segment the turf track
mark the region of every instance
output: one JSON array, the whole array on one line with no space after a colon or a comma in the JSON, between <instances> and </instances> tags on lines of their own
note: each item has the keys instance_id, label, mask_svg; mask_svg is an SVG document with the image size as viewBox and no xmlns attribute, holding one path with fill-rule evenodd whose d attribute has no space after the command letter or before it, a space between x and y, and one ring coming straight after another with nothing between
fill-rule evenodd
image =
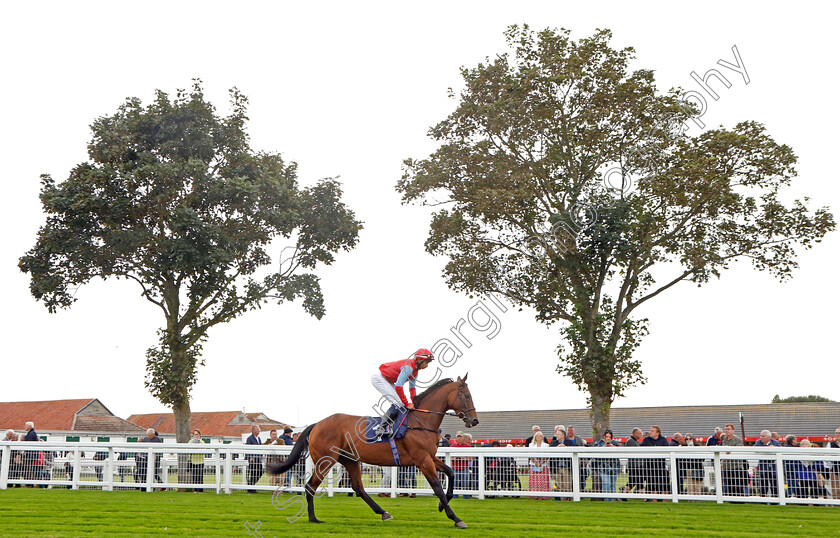
<instances>
[{"instance_id":1,"label":"turf track","mask_svg":"<svg viewBox=\"0 0 840 538\"><path fill-rule=\"evenodd\" d=\"M777 506L703 503L646 503L639 501L612 503L585 501L577 503L520 499L454 499L452 508L471 528L458 531L436 508L436 501L430 497L376 499L395 519L384 523L359 499L342 496L316 499L317 515L326 522L321 525L308 524L305 517L293 524L284 520L296 511L274 509L269 493L221 495L211 493L145 492L124 491L112 492L27 489L17 488L0 492L0 536L151 536L174 535L248 537L247 522L253 525L260 521L259 531L264 538L287 535L448 536L455 534L515 536L560 533L567 535L622 534L705 536L787 535L840 536L840 507Z\"/></svg>"}]
</instances>

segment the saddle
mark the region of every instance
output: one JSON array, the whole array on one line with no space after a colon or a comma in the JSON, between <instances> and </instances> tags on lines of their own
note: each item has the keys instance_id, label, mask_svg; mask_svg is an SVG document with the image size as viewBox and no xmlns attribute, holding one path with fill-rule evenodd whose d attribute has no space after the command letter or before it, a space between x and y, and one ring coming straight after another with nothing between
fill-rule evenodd
<instances>
[{"instance_id":1,"label":"saddle","mask_svg":"<svg viewBox=\"0 0 840 538\"><path fill-rule=\"evenodd\" d=\"M404 437L408 429L405 423L407 416L407 412L399 410L396 416L394 423L389 426L384 434L377 436L376 432L382 422L382 417L366 417L366 422L364 430L365 438L365 443L383 443L402 438Z\"/></svg>"}]
</instances>

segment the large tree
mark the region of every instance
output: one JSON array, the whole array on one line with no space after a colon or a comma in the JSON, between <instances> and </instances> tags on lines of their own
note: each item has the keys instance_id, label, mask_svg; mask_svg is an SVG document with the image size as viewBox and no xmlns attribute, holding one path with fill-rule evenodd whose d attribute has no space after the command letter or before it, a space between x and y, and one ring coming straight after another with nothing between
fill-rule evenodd
<instances>
[{"instance_id":1,"label":"large tree","mask_svg":"<svg viewBox=\"0 0 840 538\"><path fill-rule=\"evenodd\" d=\"M633 352L649 329L637 308L680 282L706 283L740 257L752 260L754 266L785 280L796 266L794 246L809 247L835 226L828 209L809 211L805 201L781 202L779 194L795 175L796 158L790 147L776 143L757 122L743 122L730 129L715 129L688 137L683 126L697 110L682 100L679 88L658 93L652 70L627 71L634 49L613 50L608 30L574 42L566 30L533 31L513 26L505 34L512 51L462 71L464 86L454 112L430 130L430 136L442 144L428 159L405 161L405 174L397 186L405 202L437 206L425 248L430 253L449 257L443 273L450 287L458 291L502 294L518 305L534 309L539 322L560 325L559 370L587 392L595 436L609 426L610 406L627 388L645 380Z\"/></svg>"},{"instance_id":2,"label":"large tree","mask_svg":"<svg viewBox=\"0 0 840 538\"><path fill-rule=\"evenodd\" d=\"M302 298L305 311L319 319L326 313L318 278L312 271L319 264L332 264L335 252L354 248L362 225L342 202L340 183L328 178L302 189L298 184L295 163L286 163L279 154L252 151L245 127L247 98L235 89L231 90L231 113L223 118L204 97L199 80L188 93L180 89L174 99L159 90L154 101L144 108L137 98L128 99L115 114L95 120L88 149L90 161L77 165L66 180L58 184L48 175L42 176L40 198L48 220L38 233L36 245L20 259L19 268L31 276L30 292L52 312L74 303L74 289L95 278L130 279L138 284L144 298L161 311L165 322L159 332L159 345L148 349L146 385L155 397L175 411L177 441L186 442L190 436L190 391L195 381L201 348L210 328L272 300L280 302Z\"/></svg>"}]
</instances>

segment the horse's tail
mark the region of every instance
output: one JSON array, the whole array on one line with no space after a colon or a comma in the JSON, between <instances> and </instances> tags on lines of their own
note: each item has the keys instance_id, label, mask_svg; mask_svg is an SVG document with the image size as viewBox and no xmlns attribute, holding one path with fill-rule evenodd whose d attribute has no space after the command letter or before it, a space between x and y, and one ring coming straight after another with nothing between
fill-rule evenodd
<instances>
[{"instance_id":1,"label":"horse's tail","mask_svg":"<svg viewBox=\"0 0 840 538\"><path fill-rule=\"evenodd\" d=\"M308 439L312 429L314 428L315 424L309 426L301 433L290 454L286 459L286 460L278 464L273 464L267 465L267 470L269 474L274 475L285 473L295 464L296 464L308 447L309 442Z\"/></svg>"}]
</instances>

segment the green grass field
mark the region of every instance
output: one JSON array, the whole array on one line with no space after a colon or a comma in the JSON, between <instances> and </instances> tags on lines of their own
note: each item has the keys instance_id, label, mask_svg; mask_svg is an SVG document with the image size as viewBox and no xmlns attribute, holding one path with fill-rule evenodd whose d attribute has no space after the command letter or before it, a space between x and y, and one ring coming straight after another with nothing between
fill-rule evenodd
<instances>
[{"instance_id":1,"label":"green grass field","mask_svg":"<svg viewBox=\"0 0 840 538\"><path fill-rule=\"evenodd\" d=\"M436 500L430 497L376 499L395 518L384 523L359 499L340 495L316 499L317 515L326 523L319 525L308 524L305 517L292 524L284 519L296 510L280 511L272 506L269 493L218 495L212 493L144 492L124 491L108 492L84 490L75 491L14 488L0 492L0 536L151 536L174 535L209 536L249 536L245 524L262 522L258 530L266 538L284 535L357 535L449 536L453 533L479 535L548 535L555 532L574 535L642 533L647 534L705 536L783 535L840 536L840 507L779 506L701 503L646 503L639 501L612 503L584 501L579 503L517 499L454 499L452 508L471 528L458 531L447 518L436 510Z\"/></svg>"}]
</instances>

